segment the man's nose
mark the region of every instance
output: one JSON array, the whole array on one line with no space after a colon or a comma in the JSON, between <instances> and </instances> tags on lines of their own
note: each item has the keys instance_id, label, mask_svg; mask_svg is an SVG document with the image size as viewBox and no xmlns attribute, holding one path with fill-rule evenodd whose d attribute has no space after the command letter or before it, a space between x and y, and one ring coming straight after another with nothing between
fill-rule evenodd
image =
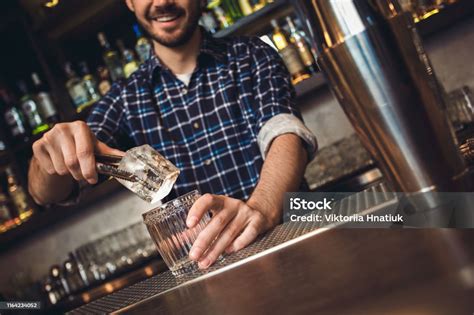
<instances>
[{"instance_id":1,"label":"man's nose","mask_svg":"<svg viewBox=\"0 0 474 315\"><path fill-rule=\"evenodd\" d=\"M153 0L153 6L163 6L171 4L173 4L177 1L175 0Z\"/></svg>"}]
</instances>

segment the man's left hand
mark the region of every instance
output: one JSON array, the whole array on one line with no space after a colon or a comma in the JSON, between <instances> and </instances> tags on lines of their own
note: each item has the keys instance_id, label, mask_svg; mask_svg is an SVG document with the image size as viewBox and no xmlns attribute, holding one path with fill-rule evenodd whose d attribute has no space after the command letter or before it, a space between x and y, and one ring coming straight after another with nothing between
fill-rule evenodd
<instances>
[{"instance_id":1,"label":"man's left hand","mask_svg":"<svg viewBox=\"0 0 474 315\"><path fill-rule=\"evenodd\" d=\"M191 228L197 225L203 215L210 211L213 213L211 220L198 236L192 247L189 255L191 259L198 262L199 268L205 269L212 265L223 252L229 253L237 251L245 247L255 240L258 235L273 227L276 223L259 211L249 206L246 202L225 196L208 194L205 194L196 201L190 210L187 219L187 226Z\"/></svg>"}]
</instances>

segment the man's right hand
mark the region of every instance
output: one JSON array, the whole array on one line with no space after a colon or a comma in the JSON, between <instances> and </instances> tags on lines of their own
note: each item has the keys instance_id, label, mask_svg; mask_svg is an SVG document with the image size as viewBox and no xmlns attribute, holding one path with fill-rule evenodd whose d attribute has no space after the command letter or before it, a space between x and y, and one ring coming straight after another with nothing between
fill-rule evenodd
<instances>
[{"instance_id":1,"label":"man's right hand","mask_svg":"<svg viewBox=\"0 0 474 315\"><path fill-rule=\"evenodd\" d=\"M37 164L41 170L53 177L58 176L64 177L70 175L77 181L84 180L91 184L97 183L98 177L95 164L95 157L93 153L117 155L123 156L124 152L109 147L105 143L98 141L85 122L81 121L77 121L69 123L61 123L57 124L40 139L33 144L33 154Z\"/></svg>"}]
</instances>

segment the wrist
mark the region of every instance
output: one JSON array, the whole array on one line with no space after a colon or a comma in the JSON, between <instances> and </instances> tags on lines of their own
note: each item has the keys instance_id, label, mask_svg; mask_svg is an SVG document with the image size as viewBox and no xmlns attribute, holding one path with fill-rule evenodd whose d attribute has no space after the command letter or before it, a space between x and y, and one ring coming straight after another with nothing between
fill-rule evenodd
<instances>
[{"instance_id":1,"label":"wrist","mask_svg":"<svg viewBox=\"0 0 474 315\"><path fill-rule=\"evenodd\" d=\"M246 203L250 208L258 212L264 217L267 229L271 228L275 226L281 222L281 208L279 207L273 206L268 203L260 201L255 198L251 197Z\"/></svg>"}]
</instances>

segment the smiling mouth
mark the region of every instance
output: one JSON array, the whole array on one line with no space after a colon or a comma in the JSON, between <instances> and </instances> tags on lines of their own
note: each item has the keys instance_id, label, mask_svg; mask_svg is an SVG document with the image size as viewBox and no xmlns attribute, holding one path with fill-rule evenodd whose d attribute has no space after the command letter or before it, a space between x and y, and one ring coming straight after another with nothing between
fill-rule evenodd
<instances>
[{"instance_id":1,"label":"smiling mouth","mask_svg":"<svg viewBox=\"0 0 474 315\"><path fill-rule=\"evenodd\" d=\"M162 15L155 17L152 18L152 20L163 23L168 22L174 21L180 18L183 14L179 13L175 13L177 14L170 14Z\"/></svg>"}]
</instances>

